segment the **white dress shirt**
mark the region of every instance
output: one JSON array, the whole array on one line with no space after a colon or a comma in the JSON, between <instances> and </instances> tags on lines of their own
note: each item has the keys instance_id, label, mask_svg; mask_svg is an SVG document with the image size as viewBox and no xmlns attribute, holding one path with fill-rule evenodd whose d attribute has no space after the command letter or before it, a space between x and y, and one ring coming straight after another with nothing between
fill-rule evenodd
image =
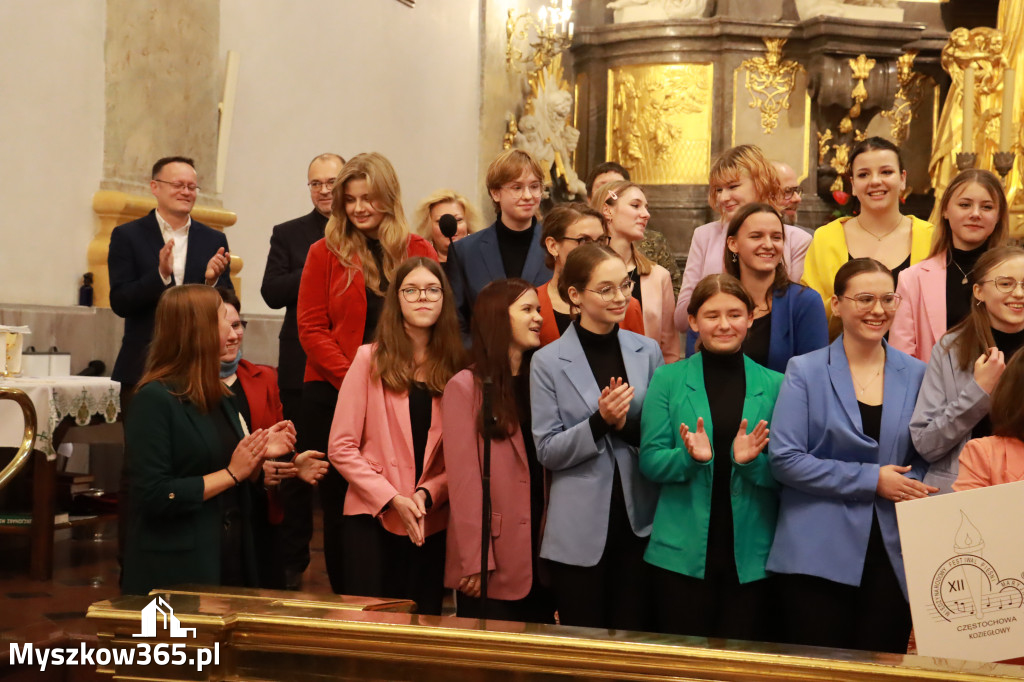
<instances>
[{"instance_id":1,"label":"white dress shirt","mask_svg":"<svg viewBox=\"0 0 1024 682\"><path fill-rule=\"evenodd\" d=\"M165 220L157 210L155 214L165 245L171 237L175 240L172 249L172 272L175 285L184 284L184 275L189 229L191 225L191 217L189 217L183 228L175 229ZM164 285L171 284L171 277L165 277L161 274Z\"/></svg>"}]
</instances>

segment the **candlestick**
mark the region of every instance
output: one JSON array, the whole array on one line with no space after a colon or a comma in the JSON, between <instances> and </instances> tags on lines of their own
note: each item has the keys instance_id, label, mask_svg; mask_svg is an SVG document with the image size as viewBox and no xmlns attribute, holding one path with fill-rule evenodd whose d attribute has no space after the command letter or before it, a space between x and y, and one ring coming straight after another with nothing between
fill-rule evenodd
<instances>
[{"instance_id":1,"label":"candlestick","mask_svg":"<svg viewBox=\"0 0 1024 682\"><path fill-rule=\"evenodd\" d=\"M958 172L974 168L976 164L976 154L972 153L956 153L956 163Z\"/></svg>"},{"instance_id":2,"label":"candlestick","mask_svg":"<svg viewBox=\"0 0 1024 682\"><path fill-rule=\"evenodd\" d=\"M993 153L993 166L1004 181L1007 175L1013 169L1015 158L1015 153L1008 151L1002 151Z\"/></svg>"},{"instance_id":3,"label":"candlestick","mask_svg":"<svg viewBox=\"0 0 1024 682\"><path fill-rule=\"evenodd\" d=\"M974 101L974 70L973 66L969 66L963 70L963 93L962 138L962 153L970 155L973 151Z\"/></svg>"},{"instance_id":4,"label":"candlestick","mask_svg":"<svg viewBox=\"0 0 1024 682\"><path fill-rule=\"evenodd\" d=\"M1002 109L1000 121L1000 139L999 150L1003 152L1011 151L1014 138L1014 117L1015 69L1004 69Z\"/></svg>"}]
</instances>

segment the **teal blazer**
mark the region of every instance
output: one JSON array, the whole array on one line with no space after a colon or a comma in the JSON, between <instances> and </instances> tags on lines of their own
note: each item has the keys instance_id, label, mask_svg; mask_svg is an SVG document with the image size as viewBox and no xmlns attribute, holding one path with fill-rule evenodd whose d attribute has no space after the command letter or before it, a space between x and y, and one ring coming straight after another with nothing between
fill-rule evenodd
<instances>
[{"instance_id":1,"label":"teal blazer","mask_svg":"<svg viewBox=\"0 0 1024 682\"><path fill-rule=\"evenodd\" d=\"M710 410L705 387L701 355L697 353L685 360L661 367L654 373L643 406L639 467L644 476L661 485L650 541L644 557L647 562L664 569L699 579L704 579L710 518L714 458L725 454L716 452L707 463L696 462L686 450L679 433L680 423L696 430L697 417L702 417L709 440L714 441ZM740 583L748 583L766 577L765 565L773 540L778 507L777 485L769 469L767 454L763 453L747 464L732 463L731 482L735 561ZM770 422L783 375L763 367L745 356L746 391L742 412L750 431L761 419Z\"/></svg>"},{"instance_id":2,"label":"teal blazer","mask_svg":"<svg viewBox=\"0 0 1024 682\"><path fill-rule=\"evenodd\" d=\"M150 590L185 583L219 585L221 576L220 555L222 516L219 496L203 501L203 476L223 468L231 453L224 453L213 419L190 403L175 396L162 383L152 382L141 387L130 404L125 423L126 455L131 494L132 509L125 549L122 588L124 594L147 594ZM249 584L256 586L256 566L250 527L250 484L244 481L239 488L243 519L243 563ZM237 412L228 398L223 398L219 409L224 409L239 438L243 436Z\"/></svg>"}]
</instances>

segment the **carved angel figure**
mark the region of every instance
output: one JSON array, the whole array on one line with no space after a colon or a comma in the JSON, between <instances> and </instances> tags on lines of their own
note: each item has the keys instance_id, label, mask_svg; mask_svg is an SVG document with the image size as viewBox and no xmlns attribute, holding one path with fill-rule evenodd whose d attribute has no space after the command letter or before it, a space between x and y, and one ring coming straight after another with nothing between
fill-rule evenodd
<instances>
[{"instance_id":1,"label":"carved angel figure","mask_svg":"<svg viewBox=\"0 0 1024 682\"><path fill-rule=\"evenodd\" d=\"M701 18L704 14L709 0L614 0L606 5L609 9L618 10L639 10L632 12L625 12L622 19L616 18L616 23L627 23L631 21L640 21L666 19L680 19Z\"/></svg>"}]
</instances>

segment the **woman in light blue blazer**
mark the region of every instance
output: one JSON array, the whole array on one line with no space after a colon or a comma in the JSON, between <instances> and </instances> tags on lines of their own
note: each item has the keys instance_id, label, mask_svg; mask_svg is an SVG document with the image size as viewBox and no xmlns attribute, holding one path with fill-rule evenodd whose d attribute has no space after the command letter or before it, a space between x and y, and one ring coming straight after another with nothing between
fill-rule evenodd
<instances>
[{"instance_id":1,"label":"woman in light blue blazer","mask_svg":"<svg viewBox=\"0 0 1024 682\"><path fill-rule=\"evenodd\" d=\"M924 467L911 442L908 425L925 370L925 364L889 346L884 340L899 302L890 271L872 258L851 259L837 271L831 305L843 326L843 333L828 347L791 359L773 414L769 461L773 474L781 485L779 518L766 569L781 574L780 587L789 641L800 644L906 653L911 624L894 503L925 496L938 490L920 483Z\"/></svg>"},{"instance_id":2,"label":"woman in light blue blazer","mask_svg":"<svg viewBox=\"0 0 1024 682\"><path fill-rule=\"evenodd\" d=\"M608 247L588 244L575 248L566 261L559 284L561 297L570 302L575 319L564 335L534 354L531 369L532 428L539 462L550 471L550 489L540 555L545 561L562 624L633 630L653 630L655 592L643 556L651 529L658 488L640 475L638 464L641 406L654 370L664 363L656 341L618 328L627 310L632 283L622 259Z\"/></svg>"},{"instance_id":3,"label":"woman in light blue blazer","mask_svg":"<svg viewBox=\"0 0 1024 682\"><path fill-rule=\"evenodd\" d=\"M828 325L820 294L801 284L792 282L783 259L786 235L782 218L773 206L765 203L752 203L743 207L733 217L727 226L723 271L738 279L747 293L755 301L754 321L743 343L743 353L762 366L783 373L790 358L828 345ZM697 336L692 329L687 332L686 350L687 358L694 353Z\"/></svg>"}]
</instances>

